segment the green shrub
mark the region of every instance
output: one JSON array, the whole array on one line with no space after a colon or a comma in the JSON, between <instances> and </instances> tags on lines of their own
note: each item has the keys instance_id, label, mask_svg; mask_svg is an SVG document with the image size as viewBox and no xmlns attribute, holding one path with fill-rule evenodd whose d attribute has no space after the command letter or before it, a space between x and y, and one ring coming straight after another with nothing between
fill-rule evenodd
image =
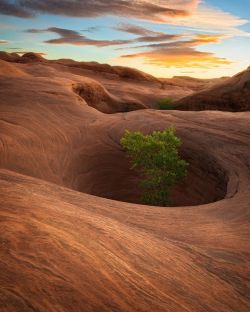
<instances>
[{"instance_id":1,"label":"green shrub","mask_svg":"<svg viewBox=\"0 0 250 312\"><path fill-rule=\"evenodd\" d=\"M169 97L165 98L158 100L156 104L156 108L162 110L170 110L174 109L174 104L173 106L174 99Z\"/></svg>"},{"instance_id":2,"label":"green shrub","mask_svg":"<svg viewBox=\"0 0 250 312\"><path fill-rule=\"evenodd\" d=\"M162 131L154 131L152 134L146 135L140 132L131 132L126 130L120 141L121 144L127 152L132 165L131 169L136 169L141 173L142 179L139 185L143 192L142 199L142 203L159 206L167 206L170 202L170 189L182 178L186 176L188 163L180 158L178 151L182 141L175 135L175 129L172 127Z\"/></svg>"}]
</instances>

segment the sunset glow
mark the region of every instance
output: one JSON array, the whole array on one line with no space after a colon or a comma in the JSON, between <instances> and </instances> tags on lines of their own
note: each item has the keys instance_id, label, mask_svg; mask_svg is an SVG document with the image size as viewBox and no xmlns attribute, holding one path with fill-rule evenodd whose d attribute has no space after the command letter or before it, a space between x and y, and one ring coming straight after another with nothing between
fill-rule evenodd
<instances>
[{"instance_id":1,"label":"sunset glow","mask_svg":"<svg viewBox=\"0 0 250 312\"><path fill-rule=\"evenodd\" d=\"M0 0L0 49L9 52L23 52L30 51L44 53L48 59L67 58L85 61L96 61L113 65L132 66L159 77L170 77L174 75L186 75L207 78L232 75L248 66L250 62L250 0L244 0L236 5L235 1L201 0L158 0L150 1L146 0L84 1L77 0L73 1L64 0L58 1Z\"/></svg>"}]
</instances>

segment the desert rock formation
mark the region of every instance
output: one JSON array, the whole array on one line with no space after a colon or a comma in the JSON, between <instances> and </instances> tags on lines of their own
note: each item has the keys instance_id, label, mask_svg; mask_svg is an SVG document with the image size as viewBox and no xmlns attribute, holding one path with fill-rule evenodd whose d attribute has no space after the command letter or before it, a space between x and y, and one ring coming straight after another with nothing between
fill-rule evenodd
<instances>
[{"instance_id":1,"label":"desert rock formation","mask_svg":"<svg viewBox=\"0 0 250 312\"><path fill-rule=\"evenodd\" d=\"M0 244L1 248L0 265L0 304L2 312L19 311L127 311L248 312L250 308L249 293L249 269L250 153L250 112L238 113L212 111L200 112L142 110L117 113L119 105L128 105L126 92L111 93L123 88L125 83L131 100L140 102L143 98L138 95L138 88L148 94L155 92L153 82L122 82L105 77L94 80L95 73L85 77L81 69L74 72L65 65L42 62L21 63L0 61L0 70ZM129 169L128 160L118 141L125 129L140 130L146 133L158 129L163 129L171 125L175 126L183 142L181 153L190 163L189 177L172 192L173 207L151 207L138 204L139 195L136 190L138 175ZM89 86L88 99L82 92L82 86ZM103 112L103 107L110 110L108 115ZM112 115L111 107L116 109Z\"/></svg>"},{"instance_id":2,"label":"desert rock formation","mask_svg":"<svg viewBox=\"0 0 250 312\"><path fill-rule=\"evenodd\" d=\"M241 72L236 75L210 87L205 89L205 90L183 98L176 102L176 109L181 110L216 110L237 112L238 111L250 111L250 66L245 71Z\"/></svg>"}]
</instances>

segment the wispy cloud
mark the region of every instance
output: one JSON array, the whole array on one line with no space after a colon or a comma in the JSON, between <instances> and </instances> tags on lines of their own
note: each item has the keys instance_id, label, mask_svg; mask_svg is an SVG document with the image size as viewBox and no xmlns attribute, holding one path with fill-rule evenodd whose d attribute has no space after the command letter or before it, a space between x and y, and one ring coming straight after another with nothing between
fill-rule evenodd
<instances>
[{"instance_id":1,"label":"wispy cloud","mask_svg":"<svg viewBox=\"0 0 250 312\"><path fill-rule=\"evenodd\" d=\"M207 44L212 43L219 43L224 37L225 39L225 35L218 34L212 35L203 34L200 34L193 36L193 38L189 40L178 41L170 42L159 43L155 43L144 45L133 47L137 49L140 48L155 48L153 49L160 48L170 48L191 47L195 47L195 46ZM178 36L183 38L188 35L182 35Z\"/></svg>"},{"instance_id":2,"label":"wispy cloud","mask_svg":"<svg viewBox=\"0 0 250 312\"><path fill-rule=\"evenodd\" d=\"M182 37L182 35L169 34L165 34L163 33L158 35L152 36L143 36L138 38L133 41L135 42L158 42L174 40L178 39Z\"/></svg>"},{"instance_id":3,"label":"wispy cloud","mask_svg":"<svg viewBox=\"0 0 250 312\"><path fill-rule=\"evenodd\" d=\"M154 31L141 27L131 24L120 24L112 28L117 30L125 32L136 35L140 36L130 41L134 43L143 42L158 42L165 41L174 40L178 39L182 37L182 35L176 34L169 34L162 32L158 32Z\"/></svg>"},{"instance_id":4,"label":"wispy cloud","mask_svg":"<svg viewBox=\"0 0 250 312\"><path fill-rule=\"evenodd\" d=\"M101 47L119 45L130 43L132 41L126 40L94 40L82 35L78 32L73 30L66 29L54 27L49 27L51 28L43 29L29 29L25 31L28 33L39 33L50 32L58 34L61 37L53 39L52 39L45 41L45 43L52 44L69 44L79 46L94 46Z\"/></svg>"},{"instance_id":5,"label":"wispy cloud","mask_svg":"<svg viewBox=\"0 0 250 312\"><path fill-rule=\"evenodd\" d=\"M122 23L113 27L113 29L120 31L125 32L136 35L143 36L150 36L162 34L162 32L158 32L150 30L146 28L132 24L128 24Z\"/></svg>"},{"instance_id":6,"label":"wispy cloud","mask_svg":"<svg viewBox=\"0 0 250 312\"><path fill-rule=\"evenodd\" d=\"M5 0L0 0L2 4L0 11L3 14L12 15L20 17L30 17L34 14L41 13L45 13L68 16L79 17L93 17L105 15L113 15L124 16L146 20L163 22L166 17L170 17L172 18L182 16L188 16L193 8L197 6L200 0L176 0L178 1L171 0L167 1L161 0L114 0L110 1L104 0L55 0L17 0L14 5L13 2Z\"/></svg>"},{"instance_id":7,"label":"wispy cloud","mask_svg":"<svg viewBox=\"0 0 250 312\"><path fill-rule=\"evenodd\" d=\"M33 13L28 9L27 9L18 3L14 3L10 1L6 0L0 0L0 14L14 16L22 18L29 18L33 16Z\"/></svg>"}]
</instances>

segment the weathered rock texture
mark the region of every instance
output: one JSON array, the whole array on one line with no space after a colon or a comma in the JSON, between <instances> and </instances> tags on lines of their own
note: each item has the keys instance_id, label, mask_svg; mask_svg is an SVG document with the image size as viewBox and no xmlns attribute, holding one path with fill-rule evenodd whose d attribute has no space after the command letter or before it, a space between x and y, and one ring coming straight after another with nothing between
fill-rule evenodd
<instances>
[{"instance_id":1,"label":"weathered rock texture","mask_svg":"<svg viewBox=\"0 0 250 312\"><path fill-rule=\"evenodd\" d=\"M230 78L225 79L224 81L202 91L189 96L183 98L176 102L175 105L176 109L185 110L193 110L197 111L206 110L211 110L230 111L235 112L246 111L250 111L250 66L248 69Z\"/></svg>"},{"instance_id":2,"label":"weathered rock texture","mask_svg":"<svg viewBox=\"0 0 250 312\"><path fill-rule=\"evenodd\" d=\"M7 63L2 60L0 75L0 268L0 306L2 312L41 311L132 311L248 312L250 308L249 297L249 271L250 151L250 113L206 112L196 112L140 110L126 113L105 114L94 108L103 100L108 106L126 101L117 94L112 95L91 79L65 71L62 78L62 68L52 67L45 64L27 64ZM183 141L182 154L190 163L189 177L172 192L173 204L178 207L152 207L123 201L138 202L137 174L129 170L128 161L118 142L125 129L140 130L146 133L158 129L163 129L173 124ZM84 100L78 85L90 85L91 94ZM115 88L119 89L121 82L117 81ZM135 98L138 87L134 85Z\"/></svg>"}]
</instances>

